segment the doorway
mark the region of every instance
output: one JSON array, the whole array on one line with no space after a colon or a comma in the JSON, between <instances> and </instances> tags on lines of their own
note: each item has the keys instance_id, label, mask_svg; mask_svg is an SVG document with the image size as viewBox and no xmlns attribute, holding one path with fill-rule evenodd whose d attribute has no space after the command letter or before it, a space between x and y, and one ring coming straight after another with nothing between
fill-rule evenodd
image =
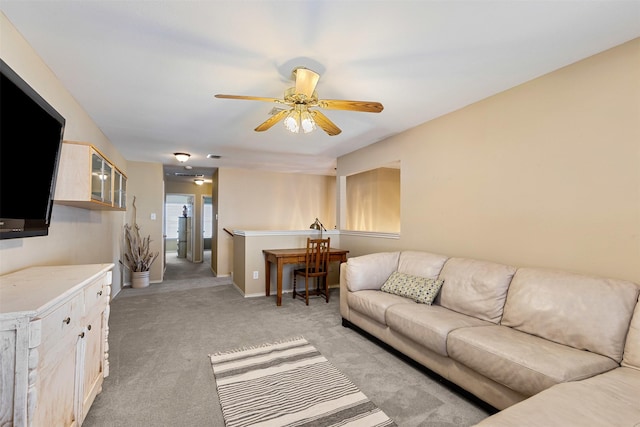
<instances>
[{"instance_id":1,"label":"doorway","mask_svg":"<svg viewBox=\"0 0 640 427\"><path fill-rule=\"evenodd\" d=\"M190 194L167 194L165 200L165 222L164 226L165 230L164 234L165 238L165 267L172 257L184 259L193 263L193 241L195 220L193 222L194 206L194 195Z\"/></svg>"}]
</instances>

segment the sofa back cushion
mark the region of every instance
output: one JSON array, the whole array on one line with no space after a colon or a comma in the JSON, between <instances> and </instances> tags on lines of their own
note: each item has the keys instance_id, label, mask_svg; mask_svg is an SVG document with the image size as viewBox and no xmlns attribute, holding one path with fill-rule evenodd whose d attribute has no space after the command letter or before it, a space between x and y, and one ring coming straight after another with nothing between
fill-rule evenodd
<instances>
[{"instance_id":1,"label":"sofa back cushion","mask_svg":"<svg viewBox=\"0 0 640 427\"><path fill-rule=\"evenodd\" d=\"M519 268L512 281L505 306L502 324L558 343L604 355L620 363L627 333L640 288L633 283L620 280L602 278L566 272L532 268Z\"/></svg>"},{"instance_id":2,"label":"sofa back cushion","mask_svg":"<svg viewBox=\"0 0 640 427\"><path fill-rule=\"evenodd\" d=\"M350 292L355 292L361 290L379 290L392 273L397 270L398 266L399 252L381 252L350 258L347 260L346 277L346 284Z\"/></svg>"},{"instance_id":3,"label":"sofa back cushion","mask_svg":"<svg viewBox=\"0 0 640 427\"><path fill-rule=\"evenodd\" d=\"M638 369L640 370L640 300L636 304L634 312L628 332L623 356L622 365L628 367Z\"/></svg>"},{"instance_id":4,"label":"sofa back cushion","mask_svg":"<svg viewBox=\"0 0 640 427\"><path fill-rule=\"evenodd\" d=\"M413 251L404 251L400 253L397 272L430 279L437 279L448 257L441 255L427 252Z\"/></svg>"},{"instance_id":5,"label":"sofa back cushion","mask_svg":"<svg viewBox=\"0 0 640 427\"><path fill-rule=\"evenodd\" d=\"M485 261L462 258L448 258L439 276L444 282L440 294L440 298L436 302L445 307L457 312L495 323L499 323L501 318L509 284L516 270L515 267Z\"/></svg>"}]
</instances>

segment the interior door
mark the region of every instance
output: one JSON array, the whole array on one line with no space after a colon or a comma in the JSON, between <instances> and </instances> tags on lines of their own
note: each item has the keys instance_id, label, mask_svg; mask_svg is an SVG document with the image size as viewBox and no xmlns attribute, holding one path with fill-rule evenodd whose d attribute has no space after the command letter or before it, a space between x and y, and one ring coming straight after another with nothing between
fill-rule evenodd
<instances>
[{"instance_id":1,"label":"interior door","mask_svg":"<svg viewBox=\"0 0 640 427\"><path fill-rule=\"evenodd\" d=\"M193 234L193 224L192 217L187 217L186 220L186 257L188 261L193 262L193 247L194 243Z\"/></svg>"},{"instance_id":2,"label":"interior door","mask_svg":"<svg viewBox=\"0 0 640 427\"><path fill-rule=\"evenodd\" d=\"M201 221L202 238L200 248L200 260L205 260L204 253L206 250L211 251L212 247L213 229L214 224L213 221L213 212L212 197L208 195L201 195L201 211L200 215Z\"/></svg>"}]
</instances>

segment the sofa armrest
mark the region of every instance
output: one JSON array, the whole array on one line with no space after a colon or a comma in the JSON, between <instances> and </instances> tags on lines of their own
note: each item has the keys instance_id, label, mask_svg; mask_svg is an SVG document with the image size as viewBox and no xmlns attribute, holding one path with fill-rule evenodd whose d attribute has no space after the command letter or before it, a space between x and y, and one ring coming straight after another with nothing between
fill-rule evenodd
<instances>
[{"instance_id":1,"label":"sofa armrest","mask_svg":"<svg viewBox=\"0 0 640 427\"><path fill-rule=\"evenodd\" d=\"M398 269L398 265L400 252L381 252L350 258L347 262L344 276L346 281L346 285L349 291L353 292L361 290L379 290L392 273Z\"/></svg>"},{"instance_id":2,"label":"sofa armrest","mask_svg":"<svg viewBox=\"0 0 640 427\"><path fill-rule=\"evenodd\" d=\"M340 311L342 319L350 320L350 309L347 300L349 291L346 284L346 277L347 263L341 263L340 266Z\"/></svg>"}]
</instances>

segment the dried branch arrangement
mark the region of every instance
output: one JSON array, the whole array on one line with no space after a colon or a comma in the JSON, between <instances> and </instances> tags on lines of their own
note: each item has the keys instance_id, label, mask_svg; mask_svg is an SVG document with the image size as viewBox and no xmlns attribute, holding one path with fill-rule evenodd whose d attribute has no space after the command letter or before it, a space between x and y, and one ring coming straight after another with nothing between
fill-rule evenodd
<instances>
[{"instance_id":1,"label":"dried branch arrangement","mask_svg":"<svg viewBox=\"0 0 640 427\"><path fill-rule=\"evenodd\" d=\"M143 238L140 233L140 227L136 222L136 218L135 195L133 201L133 225L125 224L126 251L125 258L129 266L130 270L135 272L140 271L149 271L151 266L158 256L160 252L152 252L150 248L151 238L150 240L150 235Z\"/></svg>"}]
</instances>

